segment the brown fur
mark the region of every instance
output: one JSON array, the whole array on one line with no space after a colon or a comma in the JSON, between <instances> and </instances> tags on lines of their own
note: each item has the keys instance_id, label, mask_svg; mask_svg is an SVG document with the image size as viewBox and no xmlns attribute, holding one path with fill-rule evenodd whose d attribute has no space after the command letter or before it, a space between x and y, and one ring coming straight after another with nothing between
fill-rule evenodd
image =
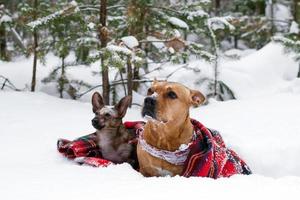
<instances>
[{"instance_id":1,"label":"brown fur","mask_svg":"<svg viewBox=\"0 0 300 200\"><path fill-rule=\"evenodd\" d=\"M150 96L153 92L157 93L156 101L157 103L155 111L156 116L156 120L150 120L145 124L143 136L147 143L159 149L174 151L178 149L181 144L187 144L191 141L193 132L193 127L190 121L189 112L190 106L197 106L204 102L205 98L199 91L192 90L178 83L160 82L154 81L148 93ZM162 176L169 175L173 176L181 174L183 166L174 165L153 156L144 151L138 143L137 150L137 154L141 173L146 176ZM168 96L169 91L175 92L177 98L173 99ZM160 121L166 122L162 124Z\"/></svg>"},{"instance_id":2,"label":"brown fur","mask_svg":"<svg viewBox=\"0 0 300 200\"><path fill-rule=\"evenodd\" d=\"M93 111L96 116L92 121L94 126L97 130L98 144L101 150L102 156L105 159L118 163L128 162L133 165L135 165L135 160L134 155L136 150L134 146L127 143L135 137L135 134L129 132L124 126L122 122L122 119L125 115L128 107L131 101L131 97L129 96L122 98L118 104L112 107L104 105L103 100L100 94L96 92L93 95L92 99Z\"/></svg>"}]
</instances>

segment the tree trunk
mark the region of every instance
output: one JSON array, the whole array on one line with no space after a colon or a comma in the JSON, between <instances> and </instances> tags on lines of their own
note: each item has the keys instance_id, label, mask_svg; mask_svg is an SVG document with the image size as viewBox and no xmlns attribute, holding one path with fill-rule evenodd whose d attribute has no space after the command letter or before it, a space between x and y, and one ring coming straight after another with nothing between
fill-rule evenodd
<instances>
[{"instance_id":1,"label":"tree trunk","mask_svg":"<svg viewBox=\"0 0 300 200\"><path fill-rule=\"evenodd\" d=\"M133 75L132 79L137 80L141 79L140 78L139 73L139 67L134 66L133 73ZM137 91L139 87L140 84L137 82L133 82L133 87L132 87L134 91Z\"/></svg>"},{"instance_id":2,"label":"tree trunk","mask_svg":"<svg viewBox=\"0 0 300 200\"><path fill-rule=\"evenodd\" d=\"M106 26L107 16L107 0L101 0L100 11L100 23L101 25L99 37L100 37L101 44L101 48L103 48L107 46L108 36L108 31ZM102 85L103 99L105 104L109 105L109 101L110 99L109 94L110 94L109 75L108 66L105 66L104 57L105 56L101 55L101 61Z\"/></svg>"},{"instance_id":3,"label":"tree trunk","mask_svg":"<svg viewBox=\"0 0 300 200\"><path fill-rule=\"evenodd\" d=\"M269 4L270 8L270 13L271 17L270 15L271 19L271 35L273 36L275 32L275 28L274 19L275 21L274 16L274 5L273 0L270 0L269 2L270 6Z\"/></svg>"},{"instance_id":4,"label":"tree trunk","mask_svg":"<svg viewBox=\"0 0 300 200\"><path fill-rule=\"evenodd\" d=\"M63 98L63 94L65 81L66 80L65 77L65 58L63 57L60 59L62 60L61 71L61 76L59 82L59 88L60 98Z\"/></svg>"},{"instance_id":5,"label":"tree trunk","mask_svg":"<svg viewBox=\"0 0 300 200\"><path fill-rule=\"evenodd\" d=\"M238 39L239 41L238 37L239 38L237 34L234 34L233 38L234 40L234 48L237 49L238 49Z\"/></svg>"},{"instance_id":6,"label":"tree trunk","mask_svg":"<svg viewBox=\"0 0 300 200\"><path fill-rule=\"evenodd\" d=\"M300 77L300 62L299 64L299 70L297 76L299 79Z\"/></svg>"},{"instance_id":7,"label":"tree trunk","mask_svg":"<svg viewBox=\"0 0 300 200\"><path fill-rule=\"evenodd\" d=\"M214 65L214 69L215 67L214 72L214 89L213 94L214 92L214 96L216 99L218 92L217 92L218 90L218 69L219 71L218 66L218 56L216 53L216 59Z\"/></svg>"},{"instance_id":8,"label":"tree trunk","mask_svg":"<svg viewBox=\"0 0 300 200\"><path fill-rule=\"evenodd\" d=\"M299 22L299 8L300 10L299 0L293 0L293 15L294 19L298 24Z\"/></svg>"},{"instance_id":9,"label":"tree trunk","mask_svg":"<svg viewBox=\"0 0 300 200\"><path fill-rule=\"evenodd\" d=\"M5 27L4 24L1 24L0 27L0 59L7 61L10 59L8 59L7 50L6 35Z\"/></svg>"},{"instance_id":10,"label":"tree trunk","mask_svg":"<svg viewBox=\"0 0 300 200\"><path fill-rule=\"evenodd\" d=\"M220 13L220 2L222 1L218 0L215 0L215 14L217 17Z\"/></svg>"},{"instance_id":11,"label":"tree trunk","mask_svg":"<svg viewBox=\"0 0 300 200\"><path fill-rule=\"evenodd\" d=\"M37 61L37 57L38 49L37 51L38 45L38 34L36 29L34 29L33 35L34 39L33 52L34 50L33 65L33 69L31 85L31 91L33 92L35 91L36 83L36 77ZM38 19L37 18L38 1L39 0L34 0L34 10L35 8L34 16L34 20Z\"/></svg>"},{"instance_id":12,"label":"tree trunk","mask_svg":"<svg viewBox=\"0 0 300 200\"><path fill-rule=\"evenodd\" d=\"M135 36L138 40L142 39L142 33L147 33L146 22L146 18L148 13L148 9L144 2L140 1L132 0L130 0L127 9L127 17L131 23L129 23L128 32L129 35ZM133 75L130 79L138 79L140 78L139 73L139 67L137 66L133 66ZM139 87L140 83L138 82L134 82L132 86L133 91L137 91Z\"/></svg>"},{"instance_id":13,"label":"tree trunk","mask_svg":"<svg viewBox=\"0 0 300 200\"><path fill-rule=\"evenodd\" d=\"M31 86L31 91L33 92L35 91L36 83L36 77L37 61L37 56L38 50L37 52L38 42L38 35L36 30L35 29L33 34L34 40L34 50L33 65L32 79Z\"/></svg>"},{"instance_id":14,"label":"tree trunk","mask_svg":"<svg viewBox=\"0 0 300 200\"><path fill-rule=\"evenodd\" d=\"M131 62L130 57L128 57L127 62L127 87L128 95L131 96L132 96L133 90L133 80L132 82L133 77L132 70L132 66ZM131 103L133 102L130 102L130 106L131 108Z\"/></svg>"}]
</instances>

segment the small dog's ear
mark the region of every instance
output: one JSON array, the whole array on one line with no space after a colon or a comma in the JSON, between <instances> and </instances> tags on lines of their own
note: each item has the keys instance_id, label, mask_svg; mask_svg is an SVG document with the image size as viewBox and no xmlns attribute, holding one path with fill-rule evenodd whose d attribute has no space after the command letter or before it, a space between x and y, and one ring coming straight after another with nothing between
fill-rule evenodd
<instances>
[{"instance_id":1,"label":"small dog's ear","mask_svg":"<svg viewBox=\"0 0 300 200\"><path fill-rule=\"evenodd\" d=\"M102 96L97 92L95 92L92 97L92 101L93 111L94 113L98 110L104 107L104 102Z\"/></svg>"},{"instance_id":2,"label":"small dog's ear","mask_svg":"<svg viewBox=\"0 0 300 200\"><path fill-rule=\"evenodd\" d=\"M196 107L200 105L205 101L205 97L200 91L194 90L190 90L191 96L191 104Z\"/></svg>"},{"instance_id":3,"label":"small dog's ear","mask_svg":"<svg viewBox=\"0 0 300 200\"><path fill-rule=\"evenodd\" d=\"M125 116L128 106L131 104L132 98L131 96L126 96L124 97L120 100L118 104L115 105L115 109L117 110L119 117L123 118Z\"/></svg>"}]
</instances>

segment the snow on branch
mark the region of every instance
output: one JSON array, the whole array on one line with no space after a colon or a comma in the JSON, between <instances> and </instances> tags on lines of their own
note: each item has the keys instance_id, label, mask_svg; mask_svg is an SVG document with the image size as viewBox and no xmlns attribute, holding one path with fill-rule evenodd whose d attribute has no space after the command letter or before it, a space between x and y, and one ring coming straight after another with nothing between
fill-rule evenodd
<instances>
[{"instance_id":1,"label":"snow on branch","mask_svg":"<svg viewBox=\"0 0 300 200\"><path fill-rule=\"evenodd\" d=\"M194 18L200 17L202 18L209 17L209 14L203 10L199 9L200 10L192 11L188 12L187 15L187 19L190 20L194 20Z\"/></svg>"},{"instance_id":2,"label":"snow on branch","mask_svg":"<svg viewBox=\"0 0 300 200\"><path fill-rule=\"evenodd\" d=\"M128 56L132 54L132 51L129 49L125 47L115 45L111 44L107 46L106 49L111 52L114 52L121 53Z\"/></svg>"},{"instance_id":3,"label":"snow on branch","mask_svg":"<svg viewBox=\"0 0 300 200\"><path fill-rule=\"evenodd\" d=\"M294 54L294 56L293 56L296 61L300 61L300 41L296 40L294 40L281 36L274 36L272 39L274 42L279 43L283 45L286 52L288 53L293 52ZM300 72L299 73L300 75Z\"/></svg>"},{"instance_id":4,"label":"snow on branch","mask_svg":"<svg viewBox=\"0 0 300 200\"><path fill-rule=\"evenodd\" d=\"M228 21L232 20L232 17L228 16L224 17L215 17L209 18L207 22L209 27L211 27L211 29L215 31L219 29L223 29L228 28L231 30L233 30L236 28Z\"/></svg>"},{"instance_id":5,"label":"snow on branch","mask_svg":"<svg viewBox=\"0 0 300 200\"><path fill-rule=\"evenodd\" d=\"M273 39L273 41L285 44L287 46L296 46L300 47L300 41L296 41L289 39L285 37L279 36L275 36L271 39Z\"/></svg>"},{"instance_id":6,"label":"snow on branch","mask_svg":"<svg viewBox=\"0 0 300 200\"><path fill-rule=\"evenodd\" d=\"M12 21L11 17L5 14L2 16L0 16L0 24L5 23L12 22Z\"/></svg>"},{"instance_id":7,"label":"snow on branch","mask_svg":"<svg viewBox=\"0 0 300 200\"><path fill-rule=\"evenodd\" d=\"M76 1L71 1L65 8L47 16L40 18L27 24L32 29L34 29L42 25L48 24L50 22L57 18L70 15L79 11L79 9Z\"/></svg>"},{"instance_id":8,"label":"snow on branch","mask_svg":"<svg viewBox=\"0 0 300 200\"><path fill-rule=\"evenodd\" d=\"M124 44L131 49L133 49L133 48L138 46L139 44L138 40L133 36L124 36L126 37L122 37L121 39Z\"/></svg>"},{"instance_id":9,"label":"snow on branch","mask_svg":"<svg viewBox=\"0 0 300 200\"><path fill-rule=\"evenodd\" d=\"M178 28L187 29L188 31L189 27L187 24L187 23L180 19L175 17L170 17L168 20L168 22L175 26L180 27Z\"/></svg>"}]
</instances>

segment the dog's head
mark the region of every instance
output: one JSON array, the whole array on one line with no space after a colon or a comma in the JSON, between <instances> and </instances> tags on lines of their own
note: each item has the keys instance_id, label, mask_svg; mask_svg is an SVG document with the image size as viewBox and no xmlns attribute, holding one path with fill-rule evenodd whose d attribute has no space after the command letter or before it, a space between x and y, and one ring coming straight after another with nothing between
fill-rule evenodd
<instances>
[{"instance_id":1,"label":"dog's head","mask_svg":"<svg viewBox=\"0 0 300 200\"><path fill-rule=\"evenodd\" d=\"M203 103L205 99L204 95L200 92L196 90L192 90L188 88L181 84L177 83L162 81L159 82L155 80L152 85L148 90L147 96L144 100L144 105L142 111L142 117L148 116L152 118L161 122L175 121L179 123L183 123L189 115L189 110L190 106L198 106Z\"/></svg>"},{"instance_id":2,"label":"dog's head","mask_svg":"<svg viewBox=\"0 0 300 200\"><path fill-rule=\"evenodd\" d=\"M119 102L119 103L114 106L109 106L105 105L102 96L97 92L95 92L92 97L92 101L93 111L95 113L95 117L92 120L92 124L95 129L99 130L105 127L106 128L114 128L119 126L122 122L122 118L125 116L127 109L131 102L131 96L126 96L122 98Z\"/></svg>"}]
</instances>

